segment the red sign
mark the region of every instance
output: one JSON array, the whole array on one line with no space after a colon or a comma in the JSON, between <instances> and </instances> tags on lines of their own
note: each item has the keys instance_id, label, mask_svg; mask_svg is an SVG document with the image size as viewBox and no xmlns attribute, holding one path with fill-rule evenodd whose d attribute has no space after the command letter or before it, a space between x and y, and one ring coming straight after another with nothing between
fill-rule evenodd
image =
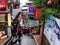
<instances>
[{"instance_id":1,"label":"red sign","mask_svg":"<svg viewBox=\"0 0 60 45\"><path fill-rule=\"evenodd\" d=\"M37 21L40 17L40 9L41 8L37 7L36 6L35 13L34 19L37 19Z\"/></svg>"},{"instance_id":2,"label":"red sign","mask_svg":"<svg viewBox=\"0 0 60 45\"><path fill-rule=\"evenodd\" d=\"M9 12L6 10L4 11L0 11L0 14L5 14Z\"/></svg>"},{"instance_id":3,"label":"red sign","mask_svg":"<svg viewBox=\"0 0 60 45\"><path fill-rule=\"evenodd\" d=\"M0 0L0 8L6 8L6 0Z\"/></svg>"}]
</instances>

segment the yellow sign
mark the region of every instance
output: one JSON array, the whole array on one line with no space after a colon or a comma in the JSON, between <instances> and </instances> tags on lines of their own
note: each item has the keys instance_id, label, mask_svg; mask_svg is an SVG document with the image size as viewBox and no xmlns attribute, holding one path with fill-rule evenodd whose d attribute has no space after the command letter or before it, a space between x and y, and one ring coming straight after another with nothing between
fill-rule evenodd
<instances>
[{"instance_id":1,"label":"yellow sign","mask_svg":"<svg viewBox=\"0 0 60 45\"><path fill-rule=\"evenodd\" d=\"M11 26L11 14L8 14L8 26Z\"/></svg>"}]
</instances>

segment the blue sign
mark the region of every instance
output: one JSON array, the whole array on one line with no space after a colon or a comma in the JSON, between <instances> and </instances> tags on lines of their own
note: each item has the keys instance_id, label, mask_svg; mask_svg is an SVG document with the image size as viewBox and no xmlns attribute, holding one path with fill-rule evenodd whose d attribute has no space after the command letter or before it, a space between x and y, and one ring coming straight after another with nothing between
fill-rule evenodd
<instances>
[{"instance_id":1,"label":"blue sign","mask_svg":"<svg viewBox=\"0 0 60 45\"><path fill-rule=\"evenodd\" d=\"M57 18L53 16L49 16L46 22L44 30L44 33L51 44L51 45L60 45L60 20ZM58 44L56 42L57 40ZM57 44L55 44L55 43L56 43Z\"/></svg>"}]
</instances>

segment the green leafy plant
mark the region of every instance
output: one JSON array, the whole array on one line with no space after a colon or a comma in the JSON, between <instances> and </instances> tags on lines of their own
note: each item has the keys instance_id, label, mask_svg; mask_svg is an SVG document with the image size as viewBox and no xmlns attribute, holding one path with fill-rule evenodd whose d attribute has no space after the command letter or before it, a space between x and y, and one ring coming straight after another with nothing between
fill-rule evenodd
<instances>
[{"instance_id":1,"label":"green leafy plant","mask_svg":"<svg viewBox=\"0 0 60 45\"><path fill-rule=\"evenodd\" d=\"M57 16L55 15L60 15L60 10L58 6L59 2L59 0L54 0L54 5L50 6L47 5L47 0L32 0L33 2L33 6L43 6L39 8L41 9L40 21L43 23L45 23L45 20L47 20L47 17L50 15Z\"/></svg>"}]
</instances>

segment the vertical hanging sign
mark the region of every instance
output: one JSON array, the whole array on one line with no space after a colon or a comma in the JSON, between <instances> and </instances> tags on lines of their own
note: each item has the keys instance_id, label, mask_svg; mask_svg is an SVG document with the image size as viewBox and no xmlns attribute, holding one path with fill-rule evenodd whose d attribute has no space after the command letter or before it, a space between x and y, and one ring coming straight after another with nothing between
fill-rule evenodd
<instances>
[{"instance_id":1,"label":"vertical hanging sign","mask_svg":"<svg viewBox=\"0 0 60 45\"><path fill-rule=\"evenodd\" d=\"M11 26L11 14L8 14L8 26Z\"/></svg>"},{"instance_id":2,"label":"vertical hanging sign","mask_svg":"<svg viewBox=\"0 0 60 45\"><path fill-rule=\"evenodd\" d=\"M6 8L6 0L0 0L0 8Z\"/></svg>"},{"instance_id":3,"label":"vertical hanging sign","mask_svg":"<svg viewBox=\"0 0 60 45\"><path fill-rule=\"evenodd\" d=\"M36 7L35 10L34 14L35 13L34 19L38 20L40 17L40 8L38 7Z\"/></svg>"}]
</instances>

